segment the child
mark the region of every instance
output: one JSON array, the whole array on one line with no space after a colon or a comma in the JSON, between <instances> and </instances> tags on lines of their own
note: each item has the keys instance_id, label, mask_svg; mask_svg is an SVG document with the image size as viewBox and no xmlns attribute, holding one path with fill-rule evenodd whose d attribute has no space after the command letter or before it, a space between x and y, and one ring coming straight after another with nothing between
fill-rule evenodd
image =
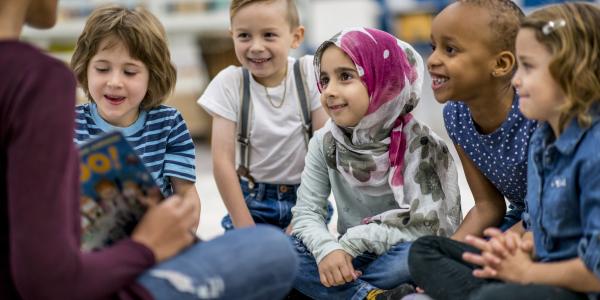
<instances>
[{"instance_id":1,"label":"child","mask_svg":"<svg viewBox=\"0 0 600 300\"><path fill-rule=\"evenodd\" d=\"M124 239L113 245L94 252L84 253L80 252L80 231L79 158L73 141L75 94L76 83L73 75L63 63L44 54L39 50L18 40L24 23L41 28L49 28L56 22L57 0L1 0L0 5L0 120L0 213L3 220L0 225L0 260L0 299L188 299L209 294L215 299L258 299L283 297L291 286L295 273L295 255L285 235L275 230L264 228L241 230L207 242L192 244L194 236L189 233L197 219L192 204L177 195L171 196L149 210L129 238ZM181 282L190 284L181 288ZM263 254L272 251L267 257Z\"/></svg>"},{"instance_id":2,"label":"child","mask_svg":"<svg viewBox=\"0 0 600 300\"><path fill-rule=\"evenodd\" d=\"M302 266L293 288L314 299L398 299L403 294L414 290L408 285L400 285L410 281L406 259L411 241L422 235L451 235L459 224L461 216L456 170L446 145L426 126L419 123L410 113L419 101L424 72L422 59L411 46L382 31L365 28L357 28L343 31L319 47L315 55L315 68L318 72L321 103L332 120L316 133L310 143L298 196L298 203L293 209L293 236ZM338 240L328 231L325 222L329 191L335 196L338 213L338 228L341 236Z\"/></svg>"},{"instance_id":3,"label":"child","mask_svg":"<svg viewBox=\"0 0 600 300\"><path fill-rule=\"evenodd\" d=\"M183 119L176 109L161 105L174 87L176 79L176 71L171 62L162 25L153 15L143 9L133 10L113 6L98 9L90 16L82 33L77 42L71 63L80 84L91 102L76 107L76 119L75 142L80 144L105 132L116 130L123 131L128 141L132 144L164 194L168 196L175 192L179 195L184 195L187 190L192 189L190 201L195 208L197 220L200 216L200 200L194 186L195 176L195 158L194 145Z\"/></svg>"},{"instance_id":4,"label":"child","mask_svg":"<svg viewBox=\"0 0 600 300\"><path fill-rule=\"evenodd\" d=\"M289 50L299 46L304 36L304 27L300 25L297 9L293 0L233 0L230 7L231 33L236 55L243 67L230 66L222 71L214 78L197 102L213 116L212 137L212 150L215 180L229 214L223 218L222 225L225 230L242 227L251 226L256 223L265 223L284 228L288 227L291 220L290 208L296 204L296 192L298 188L308 141L314 130L321 128L327 117L319 103L311 56L297 60L288 56ZM249 75L243 84L244 71ZM239 148L236 152L236 141Z\"/></svg>"},{"instance_id":5,"label":"child","mask_svg":"<svg viewBox=\"0 0 600 300\"><path fill-rule=\"evenodd\" d=\"M486 234L492 238L489 242L469 235L466 240L474 247L432 236L415 241L410 254L410 267L414 280L436 299L586 299L596 299L600 294L600 206L600 159L597 148L600 138L600 60L597 54L600 47L600 9L593 4L579 3L567 3L546 7L534 12L523 21L516 40L516 50L519 67L512 82L520 94L520 110L528 118L540 121L541 125L532 136L529 150L528 187L525 212L522 217L529 233L521 235L511 231L503 234L498 230L487 229ZM436 252L427 245L438 244L442 252ZM484 268L473 271L475 264ZM461 254L466 261L474 265L461 262Z\"/></svg>"},{"instance_id":6,"label":"child","mask_svg":"<svg viewBox=\"0 0 600 300\"><path fill-rule=\"evenodd\" d=\"M432 79L432 88L436 100L441 103L449 102L444 108L444 120L448 134L454 142L476 204L468 213L453 238L460 241L468 234L481 236L484 229L490 226L500 226L504 231L520 221L526 188L526 156L529 138L536 126L536 122L524 118L518 108L518 96L509 82L515 68L514 43L522 12L511 0L459 0L445 8L434 18L431 35L433 52L427 62ZM506 212L505 197L510 203L511 211Z\"/></svg>"}]
</instances>

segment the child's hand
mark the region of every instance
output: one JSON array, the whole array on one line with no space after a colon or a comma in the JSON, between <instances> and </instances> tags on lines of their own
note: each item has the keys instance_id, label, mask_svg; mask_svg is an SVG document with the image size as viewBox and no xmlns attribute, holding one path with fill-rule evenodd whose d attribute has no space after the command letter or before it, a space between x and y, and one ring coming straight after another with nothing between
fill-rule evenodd
<instances>
[{"instance_id":1,"label":"child's hand","mask_svg":"<svg viewBox=\"0 0 600 300\"><path fill-rule=\"evenodd\" d=\"M467 252L463 254L463 259L468 262L481 266L482 268L473 271L473 276L481 278L497 279L505 281L521 283L526 283L524 276L532 263L532 252L533 248L531 243L530 236L526 235L522 238L519 234L509 231L503 233L496 229L488 229L483 233L491 239L486 240L472 236L467 236L464 241L482 251L480 255Z\"/></svg>"},{"instance_id":2,"label":"child's hand","mask_svg":"<svg viewBox=\"0 0 600 300\"><path fill-rule=\"evenodd\" d=\"M193 243L197 236L190 231L196 220L194 214L194 206L188 201L184 201L183 198L175 195L166 199L156 206L150 207L134 230L131 236L133 240L142 244L151 249L155 256L156 262L160 262L178 253L179 251Z\"/></svg>"},{"instance_id":3,"label":"child's hand","mask_svg":"<svg viewBox=\"0 0 600 300\"><path fill-rule=\"evenodd\" d=\"M505 257L510 254L514 254L519 248L527 253L533 258L533 244L531 232L525 233L523 237L516 233L511 231L503 232L496 228L489 228L484 231L484 235L490 238L487 240L472 236L465 237L465 242L481 250L482 254L480 255L467 252L463 254L463 259L468 262L484 267L487 265Z\"/></svg>"},{"instance_id":4,"label":"child's hand","mask_svg":"<svg viewBox=\"0 0 600 300\"><path fill-rule=\"evenodd\" d=\"M324 286L329 287L341 285L356 280L361 274L361 272L354 270L352 263L352 256L342 250L335 250L330 253L318 264L318 268L321 282Z\"/></svg>"},{"instance_id":5,"label":"child's hand","mask_svg":"<svg viewBox=\"0 0 600 300\"><path fill-rule=\"evenodd\" d=\"M491 258L486 257L487 265L482 269L477 269L473 271L473 275L478 278L502 280L502 281L523 284L529 284L530 282L527 278L527 274L534 262L533 261L529 253L519 248L514 253L510 253L505 257L501 259Z\"/></svg>"},{"instance_id":6,"label":"child's hand","mask_svg":"<svg viewBox=\"0 0 600 300\"><path fill-rule=\"evenodd\" d=\"M291 236L291 235L293 228L291 224L290 224L286 227L285 232L285 234L289 236Z\"/></svg>"}]
</instances>

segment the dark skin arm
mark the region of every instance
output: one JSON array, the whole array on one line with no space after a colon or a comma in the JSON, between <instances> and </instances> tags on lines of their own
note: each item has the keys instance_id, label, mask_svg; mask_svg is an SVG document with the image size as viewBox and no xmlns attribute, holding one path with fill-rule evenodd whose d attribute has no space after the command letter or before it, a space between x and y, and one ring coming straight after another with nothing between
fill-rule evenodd
<instances>
[{"instance_id":1,"label":"dark skin arm","mask_svg":"<svg viewBox=\"0 0 600 300\"><path fill-rule=\"evenodd\" d=\"M503 196L482 173L459 145L455 145L457 151L463 167L467 181L474 197L475 206L468 212L458 229L451 238L459 241L463 241L466 235L471 235L481 237L485 228L498 226L501 222L506 212L506 204Z\"/></svg>"}]
</instances>

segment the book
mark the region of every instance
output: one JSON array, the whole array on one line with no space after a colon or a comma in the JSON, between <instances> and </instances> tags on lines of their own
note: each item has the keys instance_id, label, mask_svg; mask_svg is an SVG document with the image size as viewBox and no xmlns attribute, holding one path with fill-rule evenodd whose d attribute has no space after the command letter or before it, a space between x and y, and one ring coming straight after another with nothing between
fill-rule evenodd
<instances>
[{"instance_id":1,"label":"book","mask_svg":"<svg viewBox=\"0 0 600 300\"><path fill-rule=\"evenodd\" d=\"M129 236L149 206L154 204L164 198L154 180L142 161L133 148L120 132L110 132L80 145L80 182L81 200L80 204L81 214L81 249L85 251L93 251L110 245L125 237Z\"/></svg>"}]
</instances>

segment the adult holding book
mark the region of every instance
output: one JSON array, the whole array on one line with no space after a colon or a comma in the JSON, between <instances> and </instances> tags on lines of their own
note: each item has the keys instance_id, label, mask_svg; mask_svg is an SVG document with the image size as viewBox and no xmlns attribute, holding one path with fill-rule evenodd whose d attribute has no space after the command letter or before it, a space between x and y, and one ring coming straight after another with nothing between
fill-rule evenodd
<instances>
[{"instance_id":1,"label":"adult holding book","mask_svg":"<svg viewBox=\"0 0 600 300\"><path fill-rule=\"evenodd\" d=\"M195 299L201 296L219 299L283 297L291 285L296 268L296 259L286 237L276 230L260 227L233 232L209 242L194 243L194 236L189 231L195 221L191 205L178 196L170 197L147 212L130 237L97 252L85 253L80 252L79 172L78 155L72 142L74 122L75 84L74 76L63 63L18 40L24 23L39 28L51 28L56 20L57 0L0 0L0 119L0 245L0 299ZM270 255L264 256L262 247L269 247Z\"/></svg>"}]
</instances>

